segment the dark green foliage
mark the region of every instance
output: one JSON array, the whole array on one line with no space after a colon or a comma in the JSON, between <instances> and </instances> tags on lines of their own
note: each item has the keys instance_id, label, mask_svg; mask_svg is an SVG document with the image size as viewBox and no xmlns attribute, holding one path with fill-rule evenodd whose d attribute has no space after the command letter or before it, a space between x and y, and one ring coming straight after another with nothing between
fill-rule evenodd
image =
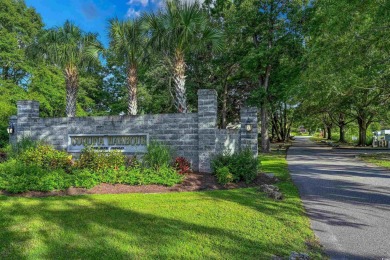
<instances>
[{"instance_id":1,"label":"dark green foliage","mask_svg":"<svg viewBox=\"0 0 390 260\"><path fill-rule=\"evenodd\" d=\"M144 155L143 160L146 167L152 168L158 171L161 167L165 166L168 167L171 163L172 158L171 153L171 152L167 146L163 144L156 141L151 141L147 148L147 153Z\"/></svg>"},{"instance_id":2,"label":"dark green foliage","mask_svg":"<svg viewBox=\"0 0 390 260\"><path fill-rule=\"evenodd\" d=\"M224 170L220 170L226 166L232 175L234 181L244 181L248 183L252 182L257 176L258 164L258 159L253 157L253 155L250 149L244 149L243 151L237 152L233 154L225 153L217 155L213 158L211 163L214 174L217 174L218 171L220 171L221 175Z\"/></svg>"}]
</instances>

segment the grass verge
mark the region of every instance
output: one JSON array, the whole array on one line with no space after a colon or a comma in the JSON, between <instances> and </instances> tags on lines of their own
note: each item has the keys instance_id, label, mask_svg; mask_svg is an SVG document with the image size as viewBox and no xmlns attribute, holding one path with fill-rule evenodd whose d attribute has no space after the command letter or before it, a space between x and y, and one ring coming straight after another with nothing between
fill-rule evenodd
<instances>
[{"instance_id":1,"label":"grass verge","mask_svg":"<svg viewBox=\"0 0 390 260\"><path fill-rule=\"evenodd\" d=\"M261 155L261 169L266 172L272 172L281 180L278 185L286 197L284 201L275 201L266 197L255 188L198 192L150 194L91 195L67 197L30 198L0 196L0 259L143 259L200 259L270 259L273 255L288 256L292 251L307 252L314 258L321 258L320 250L316 243L296 188L292 183L287 170L287 166L284 153L270 155Z\"/></svg>"},{"instance_id":2,"label":"grass verge","mask_svg":"<svg viewBox=\"0 0 390 260\"><path fill-rule=\"evenodd\" d=\"M378 166L390 169L390 154L388 153L372 153L368 154L361 154L360 153L359 158L368 163L371 163Z\"/></svg>"}]
</instances>

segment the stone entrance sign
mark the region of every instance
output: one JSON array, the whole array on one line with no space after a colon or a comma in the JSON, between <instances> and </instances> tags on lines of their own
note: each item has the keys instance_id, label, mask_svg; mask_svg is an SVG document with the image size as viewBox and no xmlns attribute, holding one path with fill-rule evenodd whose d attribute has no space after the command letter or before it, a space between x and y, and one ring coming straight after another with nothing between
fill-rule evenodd
<instances>
[{"instance_id":1,"label":"stone entrance sign","mask_svg":"<svg viewBox=\"0 0 390 260\"><path fill-rule=\"evenodd\" d=\"M254 156L258 155L257 124L257 108L242 108L240 112L241 128L232 130L217 129L217 94L215 90L200 89L198 93L198 113L154 114L131 116L112 116L61 118L39 118L39 101L17 101L17 116L10 117L10 123L14 123L15 129L14 134L10 135L10 142L14 143L26 136L36 140L41 140L52 145L57 149L65 150L73 154L77 155L85 145L90 145L96 149L105 150L120 150L127 154L137 154L146 152L146 147L150 140L156 140L169 146L177 156L182 156L189 160L194 171L211 172L210 161L212 156L227 149L233 152L248 147L252 150ZM251 131L247 131L245 126L249 121L252 127Z\"/></svg>"},{"instance_id":2,"label":"stone entrance sign","mask_svg":"<svg viewBox=\"0 0 390 260\"><path fill-rule=\"evenodd\" d=\"M141 153L145 153L147 148L148 143L148 134L140 134L118 135L114 135L92 134L88 135L82 134L69 134L68 137L68 143L67 150L68 152L77 153L81 152L81 150L88 146L94 148L92 149L107 151L118 150L125 153L132 153L136 154Z\"/></svg>"}]
</instances>

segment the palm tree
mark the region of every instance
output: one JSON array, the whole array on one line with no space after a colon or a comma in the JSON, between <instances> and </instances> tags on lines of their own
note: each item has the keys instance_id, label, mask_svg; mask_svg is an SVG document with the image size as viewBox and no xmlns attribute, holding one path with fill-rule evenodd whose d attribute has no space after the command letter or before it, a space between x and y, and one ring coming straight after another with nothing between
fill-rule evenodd
<instances>
[{"instance_id":1,"label":"palm tree","mask_svg":"<svg viewBox=\"0 0 390 260\"><path fill-rule=\"evenodd\" d=\"M128 101L128 115L137 115L137 94L138 72L138 67L141 61L145 57L146 49L146 38L139 19L132 20L120 21L117 19L111 19L109 23L110 51L115 55L115 62L125 65L127 77Z\"/></svg>"},{"instance_id":2,"label":"palm tree","mask_svg":"<svg viewBox=\"0 0 390 260\"><path fill-rule=\"evenodd\" d=\"M202 10L197 2L191 3L186 1L172 0L167 0L165 9L156 14L144 14L152 44L161 50L165 51L173 60L173 80L175 92L175 105L179 112L184 113L188 112L186 97L186 90L185 83L186 77L185 73L186 69L185 55L191 51L201 51L210 46L216 49L220 49L222 45L222 32L216 28L212 27L209 19L206 13Z\"/></svg>"},{"instance_id":3,"label":"palm tree","mask_svg":"<svg viewBox=\"0 0 390 260\"><path fill-rule=\"evenodd\" d=\"M76 113L76 103L79 84L79 73L83 70L88 68L95 63L99 63L99 52L103 50L101 43L97 39L97 34L89 33L84 33L80 28L76 26L70 21L66 21L63 26L50 29L43 31L32 45L28 47L27 53L34 58L43 60L61 68L64 74L66 85L66 113L67 117L74 117Z\"/></svg>"}]
</instances>

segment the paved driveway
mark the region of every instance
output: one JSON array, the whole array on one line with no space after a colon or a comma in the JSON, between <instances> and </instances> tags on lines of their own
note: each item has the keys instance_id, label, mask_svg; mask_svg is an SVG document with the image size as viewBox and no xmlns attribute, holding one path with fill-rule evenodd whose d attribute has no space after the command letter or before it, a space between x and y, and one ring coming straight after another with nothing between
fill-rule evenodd
<instances>
[{"instance_id":1,"label":"paved driveway","mask_svg":"<svg viewBox=\"0 0 390 260\"><path fill-rule=\"evenodd\" d=\"M312 227L331 259L375 259L390 260L390 171L368 165L354 158L358 151L334 149L324 146L316 145L304 137L298 137L293 146L289 149L287 158L290 172L295 183L298 187L304 204L311 221Z\"/></svg>"}]
</instances>

